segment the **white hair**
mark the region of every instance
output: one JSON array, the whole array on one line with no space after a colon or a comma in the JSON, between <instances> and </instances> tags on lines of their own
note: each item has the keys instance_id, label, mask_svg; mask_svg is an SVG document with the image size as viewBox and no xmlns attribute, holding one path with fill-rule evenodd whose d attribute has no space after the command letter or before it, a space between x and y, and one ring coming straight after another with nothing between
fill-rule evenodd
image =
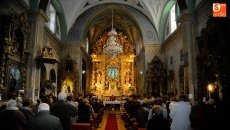
<instances>
[{"instance_id":1,"label":"white hair","mask_svg":"<svg viewBox=\"0 0 230 130\"><path fill-rule=\"evenodd\" d=\"M17 97L16 100L16 102L22 102L22 98L21 97Z\"/></svg>"},{"instance_id":2,"label":"white hair","mask_svg":"<svg viewBox=\"0 0 230 130\"><path fill-rule=\"evenodd\" d=\"M67 97L67 94L63 92L60 92L58 95L58 100L62 100L65 101Z\"/></svg>"},{"instance_id":3,"label":"white hair","mask_svg":"<svg viewBox=\"0 0 230 130\"><path fill-rule=\"evenodd\" d=\"M8 101L7 104L6 110L18 110L17 104L16 100L11 99L11 100Z\"/></svg>"},{"instance_id":4,"label":"white hair","mask_svg":"<svg viewBox=\"0 0 230 130\"><path fill-rule=\"evenodd\" d=\"M40 104L39 104L38 108L38 112L41 111L49 111L50 109L49 105L46 103L42 103Z\"/></svg>"}]
</instances>

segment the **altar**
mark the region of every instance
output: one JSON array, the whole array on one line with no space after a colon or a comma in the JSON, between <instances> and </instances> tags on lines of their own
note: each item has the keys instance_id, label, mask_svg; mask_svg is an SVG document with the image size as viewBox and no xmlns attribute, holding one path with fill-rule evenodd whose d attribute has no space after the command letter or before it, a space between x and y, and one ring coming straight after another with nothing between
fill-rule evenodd
<instances>
[{"instance_id":1,"label":"altar","mask_svg":"<svg viewBox=\"0 0 230 130\"><path fill-rule=\"evenodd\" d=\"M121 103L121 101L103 101L103 105L106 106L106 104L111 105L120 105Z\"/></svg>"},{"instance_id":2,"label":"altar","mask_svg":"<svg viewBox=\"0 0 230 130\"><path fill-rule=\"evenodd\" d=\"M103 101L103 106L104 104L105 109L111 109L114 110L112 109L120 110L121 102L122 101L118 101L117 100L113 101Z\"/></svg>"}]
</instances>

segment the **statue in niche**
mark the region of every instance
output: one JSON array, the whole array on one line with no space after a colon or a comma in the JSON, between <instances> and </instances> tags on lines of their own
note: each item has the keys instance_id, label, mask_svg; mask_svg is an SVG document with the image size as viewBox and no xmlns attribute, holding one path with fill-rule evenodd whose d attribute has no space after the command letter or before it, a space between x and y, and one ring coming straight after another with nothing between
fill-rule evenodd
<instances>
[{"instance_id":1,"label":"statue in niche","mask_svg":"<svg viewBox=\"0 0 230 130\"><path fill-rule=\"evenodd\" d=\"M110 82L106 81L104 89L105 90L107 91L109 88L109 83Z\"/></svg>"},{"instance_id":2,"label":"statue in niche","mask_svg":"<svg viewBox=\"0 0 230 130\"><path fill-rule=\"evenodd\" d=\"M12 96L18 94L19 94L19 90L21 89L21 73L18 67L13 67L11 70L9 81L9 87L8 96Z\"/></svg>"},{"instance_id":3,"label":"statue in niche","mask_svg":"<svg viewBox=\"0 0 230 130\"><path fill-rule=\"evenodd\" d=\"M40 91L40 98L43 99L49 96L52 96L50 97L54 96L55 91L55 87L52 82L53 81L47 81L41 86Z\"/></svg>"},{"instance_id":4,"label":"statue in niche","mask_svg":"<svg viewBox=\"0 0 230 130\"><path fill-rule=\"evenodd\" d=\"M49 53L47 48L44 48L43 56L45 57L49 57L48 56Z\"/></svg>"},{"instance_id":5,"label":"statue in niche","mask_svg":"<svg viewBox=\"0 0 230 130\"><path fill-rule=\"evenodd\" d=\"M65 92L67 95L72 96L72 94L71 87L69 86L67 86Z\"/></svg>"},{"instance_id":6,"label":"statue in niche","mask_svg":"<svg viewBox=\"0 0 230 130\"><path fill-rule=\"evenodd\" d=\"M97 83L101 83L101 75L100 71L98 71L96 77L97 77L96 81Z\"/></svg>"},{"instance_id":7,"label":"statue in niche","mask_svg":"<svg viewBox=\"0 0 230 130\"><path fill-rule=\"evenodd\" d=\"M130 70L127 70L125 74L125 83L130 83L130 77L131 75Z\"/></svg>"},{"instance_id":8,"label":"statue in niche","mask_svg":"<svg viewBox=\"0 0 230 130\"><path fill-rule=\"evenodd\" d=\"M11 97L15 95L16 95L15 89L16 87L16 82L17 82L15 78L14 78L12 74L10 76L10 80L9 87L8 96Z\"/></svg>"}]
</instances>

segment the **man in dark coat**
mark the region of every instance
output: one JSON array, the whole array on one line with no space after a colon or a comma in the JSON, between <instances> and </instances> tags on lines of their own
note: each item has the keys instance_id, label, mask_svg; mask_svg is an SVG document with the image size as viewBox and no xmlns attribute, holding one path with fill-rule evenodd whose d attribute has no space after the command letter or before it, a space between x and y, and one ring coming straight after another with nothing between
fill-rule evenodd
<instances>
[{"instance_id":1,"label":"man in dark coat","mask_svg":"<svg viewBox=\"0 0 230 130\"><path fill-rule=\"evenodd\" d=\"M35 118L29 121L27 125L26 130L63 130L61 124L61 123L58 117L51 115L49 111L50 108L48 104L46 103L41 103L38 107L38 112Z\"/></svg>"},{"instance_id":2,"label":"man in dark coat","mask_svg":"<svg viewBox=\"0 0 230 130\"><path fill-rule=\"evenodd\" d=\"M24 129L27 122L27 121L23 113L19 110L17 106L17 102L14 100L12 99L8 101L7 104L6 110L2 111L0 114L0 118L1 130L22 130Z\"/></svg>"},{"instance_id":3,"label":"man in dark coat","mask_svg":"<svg viewBox=\"0 0 230 130\"><path fill-rule=\"evenodd\" d=\"M27 100L23 102L23 105L21 109L18 110L22 111L27 120L28 121L32 119L34 119L34 117L35 117L33 112L32 111L29 107L30 106L30 102Z\"/></svg>"},{"instance_id":4,"label":"man in dark coat","mask_svg":"<svg viewBox=\"0 0 230 130\"><path fill-rule=\"evenodd\" d=\"M81 99L83 100L79 100L78 111L78 121L77 122L85 123L89 123L90 121L91 112L91 108L90 104L89 104L87 99Z\"/></svg>"},{"instance_id":5,"label":"man in dark coat","mask_svg":"<svg viewBox=\"0 0 230 130\"><path fill-rule=\"evenodd\" d=\"M72 118L77 116L77 108L70 104L66 102L67 94L63 92L60 92L58 95L58 100L60 100L56 103L52 105L50 110L51 114L55 115L55 116L59 117L60 120L63 128L63 130L71 130L72 121L71 120Z\"/></svg>"},{"instance_id":6,"label":"man in dark coat","mask_svg":"<svg viewBox=\"0 0 230 130\"><path fill-rule=\"evenodd\" d=\"M147 102L143 102L141 105L140 109L138 111L137 115L138 127L142 128L146 127L146 125L148 121L148 119L149 111Z\"/></svg>"}]
</instances>

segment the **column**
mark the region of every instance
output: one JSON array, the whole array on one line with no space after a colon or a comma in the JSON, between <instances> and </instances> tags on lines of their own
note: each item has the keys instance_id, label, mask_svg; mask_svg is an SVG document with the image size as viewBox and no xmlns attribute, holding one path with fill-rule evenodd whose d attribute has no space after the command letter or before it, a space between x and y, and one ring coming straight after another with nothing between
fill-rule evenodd
<instances>
[{"instance_id":1,"label":"column","mask_svg":"<svg viewBox=\"0 0 230 130\"><path fill-rule=\"evenodd\" d=\"M182 11L178 19L178 23L180 23L182 27L183 46L183 52L184 70L184 95L185 93L189 97L191 101L194 101L195 92L194 91L194 87L196 87L196 64L197 46L196 48L197 26L196 19L195 15L194 10L186 9Z\"/></svg>"},{"instance_id":2,"label":"column","mask_svg":"<svg viewBox=\"0 0 230 130\"><path fill-rule=\"evenodd\" d=\"M44 40L43 38L44 30L46 25L44 25L48 22L48 18L44 11L40 10L29 10L28 13L28 17L31 30L30 31L30 43L29 48L31 48L30 52L30 56L29 56L27 65L28 67L27 76L27 82L26 86L29 86L26 88L27 92L27 97L31 98L34 102L36 100L35 97L35 89L38 89L40 92L40 67L37 67L38 64L37 64L35 59L38 51L45 45L42 44L47 44L42 40Z\"/></svg>"}]
</instances>

